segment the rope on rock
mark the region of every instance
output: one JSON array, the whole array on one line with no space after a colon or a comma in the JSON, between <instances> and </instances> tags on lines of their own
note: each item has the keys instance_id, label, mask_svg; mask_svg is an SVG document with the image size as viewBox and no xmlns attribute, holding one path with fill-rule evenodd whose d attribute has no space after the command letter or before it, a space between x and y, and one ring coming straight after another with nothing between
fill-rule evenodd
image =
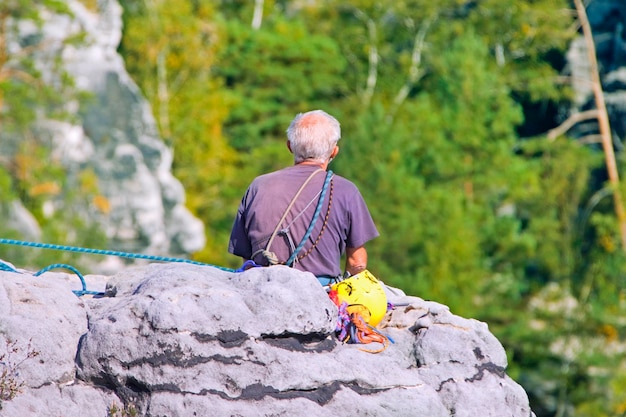
<instances>
[{"instance_id":1,"label":"rope on rock","mask_svg":"<svg viewBox=\"0 0 626 417\"><path fill-rule=\"evenodd\" d=\"M365 321L361 314L355 311L349 311L347 302L339 304L335 294L328 294L338 307L338 316L336 326L338 337L343 343L354 344L365 344L376 342L383 344L381 348L371 350L360 348L358 349L370 353L378 353L385 350L393 340L376 329ZM246 261L240 268L235 270L182 258L165 257L115 251L60 245L0 238L0 244L16 245L73 252L104 255L114 256L137 259L146 259L155 261L188 263L198 265L214 267L227 272L243 272L251 268L261 266L250 260ZM81 282L82 289L72 291L76 296L89 295L105 295L101 292L88 290L85 279L78 269L70 265L61 263L55 263L35 272L32 276L39 276L53 269L61 268L68 269L78 276ZM25 273L18 270L10 264L0 260L0 271L6 271L21 274ZM388 308L393 307L388 304Z\"/></svg>"},{"instance_id":2,"label":"rope on rock","mask_svg":"<svg viewBox=\"0 0 626 417\"><path fill-rule=\"evenodd\" d=\"M83 295L103 295L103 292L93 291L87 290L85 280L83 275L74 267L70 265L58 263L50 265L32 274L34 276L39 276L53 269L62 268L68 269L74 273L78 276L81 282L82 288L81 290L73 290L72 292L79 297ZM16 269L10 265L0 260L0 270L10 272L22 274L24 273Z\"/></svg>"},{"instance_id":3,"label":"rope on rock","mask_svg":"<svg viewBox=\"0 0 626 417\"><path fill-rule=\"evenodd\" d=\"M25 241L10 239L0 238L0 244L15 245L72 252L113 256L134 259L143 259L162 262L169 262L188 263L196 265L209 266L229 272L239 272L241 271L214 265L208 264L183 258L167 257L124 252L71 246ZM38 276L53 269L60 268L68 269L78 276L82 285L82 290L74 290L73 292L78 296L89 294L92 295L102 295L102 292L92 291L87 290L84 276L74 267L70 265L57 263L48 266L33 274L34 276ZM9 272L22 273L7 263L0 261L0 270Z\"/></svg>"},{"instance_id":4,"label":"rope on rock","mask_svg":"<svg viewBox=\"0 0 626 417\"><path fill-rule=\"evenodd\" d=\"M43 243L0 238L0 244L20 245L23 246L57 250L73 252L93 254L115 256L134 259L142 259L166 262L180 262L198 265L210 266L230 272L234 272L234 270L218 266L182 258L155 256L157 255L149 255L116 251L87 248Z\"/></svg>"},{"instance_id":5,"label":"rope on rock","mask_svg":"<svg viewBox=\"0 0 626 417\"><path fill-rule=\"evenodd\" d=\"M38 276L53 269L62 268L68 269L76 274L79 278L82 286L82 290L73 290L74 294L78 296L87 295L85 294L94 295L103 295L103 292L93 291L87 290L85 280L83 275L74 267L70 265L58 263L59 264L53 264L48 266L33 274L34 276Z\"/></svg>"}]
</instances>

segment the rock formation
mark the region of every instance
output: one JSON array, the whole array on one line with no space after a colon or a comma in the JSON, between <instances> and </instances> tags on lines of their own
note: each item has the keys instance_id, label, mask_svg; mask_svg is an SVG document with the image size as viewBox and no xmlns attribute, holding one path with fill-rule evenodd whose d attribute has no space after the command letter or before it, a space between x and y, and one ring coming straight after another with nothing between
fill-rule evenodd
<instances>
[{"instance_id":1,"label":"rock formation","mask_svg":"<svg viewBox=\"0 0 626 417\"><path fill-rule=\"evenodd\" d=\"M507 360L503 347L482 322L456 316L444 305L409 296L393 299L396 304L378 328L395 342L378 354L364 351L380 348L380 344L342 344L334 335L338 311L313 276L283 266L255 268L239 274L211 266L183 264L153 264L129 269L112 276L85 276L88 288L104 292L104 296L76 296L71 290L80 288L79 280L73 275L48 272L36 278L27 272L0 272L0 376L5 368L9 379L24 386L14 399L2 402L1 416L8 417L36 416L40 417L125 415L133 409L141 416L328 416L527 417L532 415L525 390L506 374Z\"/></svg>"},{"instance_id":2,"label":"rock formation","mask_svg":"<svg viewBox=\"0 0 626 417\"><path fill-rule=\"evenodd\" d=\"M172 152L161 139L150 106L126 71L124 63L117 50L122 34L121 5L115 0L98 1L99 13L90 12L79 0L66 0L73 16L46 13L41 31L32 25L24 25L20 34L22 38L39 37L46 48L37 51L37 65L41 68L44 80L54 83L54 72L50 69L56 58L61 57L65 68L74 80L79 90L89 93L92 97L88 104L67 103L66 110L74 116L76 122L44 120L39 122L39 134L53 145L53 158L61 160L69 175L89 166L97 176L99 191L107 200L107 213L97 218L115 249L159 255L192 253L203 248L205 243L204 225L184 207L185 195L182 185L171 173ZM17 200L12 206L10 217L14 220L13 227L22 233L25 239L37 239L38 232L36 223ZM81 32L85 33L85 41L78 45L65 43L61 41Z\"/></svg>"}]
</instances>

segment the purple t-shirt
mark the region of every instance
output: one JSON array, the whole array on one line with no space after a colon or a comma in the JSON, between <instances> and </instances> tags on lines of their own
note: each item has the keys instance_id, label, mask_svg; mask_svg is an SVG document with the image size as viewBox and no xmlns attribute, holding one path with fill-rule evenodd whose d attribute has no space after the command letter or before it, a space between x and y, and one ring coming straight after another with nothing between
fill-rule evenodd
<instances>
[{"instance_id":1,"label":"purple t-shirt","mask_svg":"<svg viewBox=\"0 0 626 417\"><path fill-rule=\"evenodd\" d=\"M320 239L310 253L293 265L297 269L310 272L318 276L337 276L341 274L340 259L346 247L357 248L379 235L365 202L356 186L348 180L333 174L332 187L328 187L321 210L313 231L298 256L299 257L308 252L320 235L327 212L329 199L332 195L329 216ZM296 165L257 177L251 184L242 199L232 230L228 249L230 253L249 260L255 252L265 249L271 236L294 196L305 181L318 167L310 165ZM299 195L280 227L285 233L277 234L268 250L276 254L280 262L286 262L292 253L291 246L297 247L309 226L316 208L327 172L322 171L317 173ZM268 265L262 255L256 255L253 260L261 265Z\"/></svg>"}]
</instances>

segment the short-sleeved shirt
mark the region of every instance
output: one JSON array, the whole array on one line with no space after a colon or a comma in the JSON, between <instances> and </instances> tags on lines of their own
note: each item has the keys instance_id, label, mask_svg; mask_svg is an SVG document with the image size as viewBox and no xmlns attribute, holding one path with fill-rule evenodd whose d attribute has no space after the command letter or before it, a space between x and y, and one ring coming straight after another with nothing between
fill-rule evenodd
<instances>
[{"instance_id":1,"label":"short-sleeved shirt","mask_svg":"<svg viewBox=\"0 0 626 417\"><path fill-rule=\"evenodd\" d=\"M337 276L341 274L340 259L346 248L358 248L379 235L363 197L356 186L348 180L338 175L333 175L331 185L327 189L321 209L313 230L298 256L302 256L314 247L306 256L293 265L297 269L310 272L318 276ZM296 165L257 177L250 185L242 199L232 230L228 249L230 253L250 260L256 252L265 249L278 223L297 192L310 175L320 167L311 165ZM312 178L295 201L279 228L283 233L277 234L268 250L276 254L279 262L286 262L292 253L292 248L297 247L306 233L314 214L327 173L321 170ZM256 255L253 259L257 264L268 265L262 255Z\"/></svg>"}]
</instances>

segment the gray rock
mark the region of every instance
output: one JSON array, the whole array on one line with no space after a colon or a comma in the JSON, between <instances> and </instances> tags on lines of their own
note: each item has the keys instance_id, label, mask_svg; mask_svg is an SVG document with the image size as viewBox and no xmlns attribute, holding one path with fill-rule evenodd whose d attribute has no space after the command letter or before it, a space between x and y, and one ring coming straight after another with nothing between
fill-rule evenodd
<instances>
[{"instance_id":1,"label":"gray rock","mask_svg":"<svg viewBox=\"0 0 626 417\"><path fill-rule=\"evenodd\" d=\"M74 295L63 282L54 279L48 280L43 277L34 277L28 274L3 273L0 289L0 311L2 318L0 322L0 334L17 343L16 347L19 351L13 355L13 360L18 362L25 357L29 349L39 354L31 360L25 360L20 368L20 372L28 376L28 387L37 388L49 383L66 384L74 380L75 376L74 358L80 337L87 331L87 318L83 301ZM0 350L6 345L0 336Z\"/></svg>"},{"instance_id":2,"label":"gray rock","mask_svg":"<svg viewBox=\"0 0 626 417\"><path fill-rule=\"evenodd\" d=\"M4 403L0 415L5 416L36 416L49 417L56 416L106 417L111 406L116 404L120 406L121 402L114 394L109 391L77 382L70 385L61 385L55 384L47 385L37 388L26 388L23 393L11 401Z\"/></svg>"},{"instance_id":3,"label":"gray rock","mask_svg":"<svg viewBox=\"0 0 626 417\"><path fill-rule=\"evenodd\" d=\"M36 240L40 239L42 232L38 223L34 216L24 206L20 200L15 200L7 204L7 208L0 207L0 212L5 209L7 210L7 219L6 226L13 228L26 238Z\"/></svg>"},{"instance_id":4,"label":"gray rock","mask_svg":"<svg viewBox=\"0 0 626 417\"><path fill-rule=\"evenodd\" d=\"M183 264L152 264L125 270L111 277L85 276L88 285L103 289L105 295L77 297L71 292L78 285L70 274L48 272L39 278L24 273L0 272L0 342L7 339L19 341L22 353L28 340L40 356L24 360L12 377L26 385L18 396L3 403L2 416L105 415L112 406L137 408L139 416L261 416L290 415L429 416L503 416L526 417L532 415L525 390L506 375L507 360L503 348L484 323L452 314L446 306L403 295L404 304L389 312L379 329L395 342L379 353L369 353L382 347L376 343L361 345L339 343L334 333L338 310L312 275L285 267L255 268L240 274L210 266Z\"/></svg>"},{"instance_id":5,"label":"gray rock","mask_svg":"<svg viewBox=\"0 0 626 417\"><path fill-rule=\"evenodd\" d=\"M99 224L117 250L158 255L184 255L201 250L205 246L204 224L186 209L184 188L171 172L173 154L160 137L151 107L127 72L122 58L117 52L122 33L122 8L116 0L99 0L97 13L87 9L81 0L66 0L73 16L45 13L40 35L34 25L23 22L20 35L24 38L39 38L46 47L36 51L36 59L44 80L55 84L58 73L53 70L55 60L61 57L65 68L79 89L90 94L92 98L89 104L81 106L78 102L68 102L65 107L75 121L40 120L37 127L39 136L53 144L52 156L63 163L70 178L88 166L97 175L98 191L108 206L105 210L90 206L82 208L86 222ZM27 239L36 239L41 234L33 217L17 210L13 210L12 224ZM63 40L82 31L85 33L85 42L79 45L64 44ZM64 202L51 196L45 205L52 210L62 210ZM9 39L12 52L18 53L20 43ZM107 264L100 271L109 273L114 264Z\"/></svg>"}]
</instances>

